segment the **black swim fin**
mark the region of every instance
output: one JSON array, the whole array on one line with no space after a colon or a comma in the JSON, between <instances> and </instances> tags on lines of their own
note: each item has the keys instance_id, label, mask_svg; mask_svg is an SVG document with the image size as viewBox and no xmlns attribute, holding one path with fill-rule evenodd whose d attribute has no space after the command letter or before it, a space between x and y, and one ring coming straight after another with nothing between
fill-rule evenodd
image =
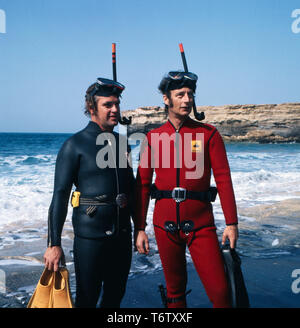
<instances>
[{"instance_id":1,"label":"black swim fin","mask_svg":"<svg viewBox=\"0 0 300 328\"><path fill-rule=\"evenodd\" d=\"M166 288L161 284L158 286L161 297L161 298L164 308L167 308L167 303Z\"/></svg>"},{"instance_id":2,"label":"black swim fin","mask_svg":"<svg viewBox=\"0 0 300 328\"><path fill-rule=\"evenodd\" d=\"M231 249L229 245L227 244L221 247L223 257L225 266L225 269L230 289L231 299L233 308L249 308L250 306L248 294L245 284L241 268L241 260L238 254L235 249Z\"/></svg>"}]
</instances>

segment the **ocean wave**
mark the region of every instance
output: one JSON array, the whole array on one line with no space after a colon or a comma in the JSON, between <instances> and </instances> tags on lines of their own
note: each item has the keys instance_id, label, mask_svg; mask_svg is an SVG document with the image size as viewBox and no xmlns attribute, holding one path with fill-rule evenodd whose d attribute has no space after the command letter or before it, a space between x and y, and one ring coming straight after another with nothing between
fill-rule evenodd
<instances>
[{"instance_id":1,"label":"ocean wave","mask_svg":"<svg viewBox=\"0 0 300 328\"><path fill-rule=\"evenodd\" d=\"M34 241L47 235L47 215L52 196L56 155L57 154L18 155L0 156L0 197L2 201L0 209L0 248L22 241L27 242ZM251 152L251 146L249 151L242 151L234 152L229 150L228 154L230 165L232 169L232 179L238 208L249 208L266 204L272 206L278 201L300 197L300 153L259 151ZM295 218L286 219L282 217L268 226L266 222L258 220L257 212L239 215L241 227L239 245L242 255L258 257L271 257L291 253L295 247L299 247L299 228ZM146 230L149 237L151 249L150 256L146 259L142 256L134 255L132 274L140 272L144 273L162 269L155 239L152 219L155 201L151 199L147 219L148 224ZM225 222L219 196L213 204L215 220L220 238L225 226ZM64 230L71 228L71 221L72 209L69 207ZM134 148L133 155L133 166L135 173L138 165L138 151ZM23 232L25 228L36 229L32 232ZM190 257L187 252L187 260L191 261ZM211 184L215 185L214 177ZM240 150L245 148L239 146Z\"/></svg>"},{"instance_id":2,"label":"ocean wave","mask_svg":"<svg viewBox=\"0 0 300 328\"><path fill-rule=\"evenodd\" d=\"M228 158L231 160L244 160L248 161L265 160L269 160L274 158L274 156L270 154L266 153L252 153L248 152L250 153L228 153Z\"/></svg>"},{"instance_id":3,"label":"ocean wave","mask_svg":"<svg viewBox=\"0 0 300 328\"><path fill-rule=\"evenodd\" d=\"M256 171L262 168L269 171L292 172L299 172L300 158L300 152L295 152L291 151L289 152L274 152L268 153L260 152L262 153L243 152L239 153L231 152L228 153L228 158L231 168L233 172L249 172Z\"/></svg>"},{"instance_id":4,"label":"ocean wave","mask_svg":"<svg viewBox=\"0 0 300 328\"><path fill-rule=\"evenodd\" d=\"M10 166L14 168L24 165L55 165L56 155L39 155L31 156L23 155L21 156L1 156L0 159L0 171L2 166Z\"/></svg>"},{"instance_id":5,"label":"ocean wave","mask_svg":"<svg viewBox=\"0 0 300 328\"><path fill-rule=\"evenodd\" d=\"M231 176L232 176L233 183L237 186L242 185L246 186L250 188L254 185L262 184L260 185L268 184L269 186L274 185L281 185L292 184L300 182L300 177L300 172L281 172L279 171L275 172L271 172L264 169L262 169L252 172L232 172Z\"/></svg>"},{"instance_id":6,"label":"ocean wave","mask_svg":"<svg viewBox=\"0 0 300 328\"><path fill-rule=\"evenodd\" d=\"M47 164L51 163L51 160L48 158L46 159L42 158L37 157L39 156L32 157L34 156L30 156L25 159L21 161L17 161L16 164L23 165L40 165Z\"/></svg>"}]
</instances>

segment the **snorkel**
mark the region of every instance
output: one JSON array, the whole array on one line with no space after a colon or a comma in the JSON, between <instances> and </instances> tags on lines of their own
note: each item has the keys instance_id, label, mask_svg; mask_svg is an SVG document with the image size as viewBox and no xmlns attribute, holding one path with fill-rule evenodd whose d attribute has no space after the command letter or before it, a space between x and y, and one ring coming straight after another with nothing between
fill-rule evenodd
<instances>
[{"instance_id":1,"label":"snorkel","mask_svg":"<svg viewBox=\"0 0 300 328\"><path fill-rule=\"evenodd\" d=\"M116 44L114 43L112 43L112 63L113 77L113 81L117 82L116 62ZM132 121L132 117L127 118L125 117L122 118L120 114L120 116L119 123L123 125L130 125Z\"/></svg>"},{"instance_id":2,"label":"snorkel","mask_svg":"<svg viewBox=\"0 0 300 328\"><path fill-rule=\"evenodd\" d=\"M186 59L184 49L182 43L180 43L179 46L182 60L184 69L185 72L188 73L188 68ZM199 121L203 120L205 119L205 115L204 112L198 113L196 108L195 99L193 102L193 111L195 118Z\"/></svg>"}]
</instances>

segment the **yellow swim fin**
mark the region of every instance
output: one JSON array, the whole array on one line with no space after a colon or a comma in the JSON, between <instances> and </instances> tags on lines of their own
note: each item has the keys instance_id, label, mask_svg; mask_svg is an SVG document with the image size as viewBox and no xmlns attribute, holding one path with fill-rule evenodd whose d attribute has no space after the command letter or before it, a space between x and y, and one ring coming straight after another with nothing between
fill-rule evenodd
<instances>
[{"instance_id":1,"label":"yellow swim fin","mask_svg":"<svg viewBox=\"0 0 300 328\"><path fill-rule=\"evenodd\" d=\"M52 302L52 298L53 276L53 272L48 270L49 269L45 268L42 274L34 292L28 303L27 308L47 308L51 307Z\"/></svg>"},{"instance_id":2,"label":"yellow swim fin","mask_svg":"<svg viewBox=\"0 0 300 328\"><path fill-rule=\"evenodd\" d=\"M60 270L54 273L54 280L53 289L52 300L53 302L52 307L55 308L72 308L74 307L70 291L69 280L69 273L67 269L65 268L60 268Z\"/></svg>"}]
</instances>

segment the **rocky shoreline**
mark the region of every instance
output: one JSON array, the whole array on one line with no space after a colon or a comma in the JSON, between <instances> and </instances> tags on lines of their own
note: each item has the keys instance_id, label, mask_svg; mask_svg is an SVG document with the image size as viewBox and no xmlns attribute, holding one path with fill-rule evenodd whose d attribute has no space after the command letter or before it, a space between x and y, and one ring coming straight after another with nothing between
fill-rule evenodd
<instances>
[{"instance_id":1,"label":"rocky shoreline","mask_svg":"<svg viewBox=\"0 0 300 328\"><path fill-rule=\"evenodd\" d=\"M283 143L300 142L300 103L284 103L280 104L267 104L257 105L253 104L245 105L204 106L197 106L198 112L204 111L205 115L204 123L208 123L214 125L220 132L226 142L246 142L269 143ZM128 134L139 132L146 133L150 130L159 126L165 122L167 118L164 108L157 106L143 107L132 110L123 111L121 114L127 117L132 117L132 123L128 129Z\"/></svg>"}]
</instances>

